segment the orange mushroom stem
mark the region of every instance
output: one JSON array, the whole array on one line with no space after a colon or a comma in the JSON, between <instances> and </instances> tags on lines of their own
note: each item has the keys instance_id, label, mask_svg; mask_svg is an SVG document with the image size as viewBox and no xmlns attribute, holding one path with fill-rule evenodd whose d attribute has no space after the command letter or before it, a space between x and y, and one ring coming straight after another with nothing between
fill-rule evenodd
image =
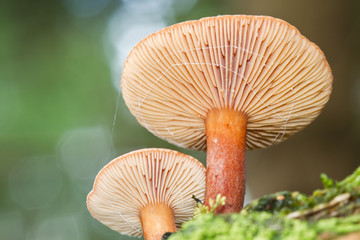
<instances>
[{"instance_id":1,"label":"orange mushroom stem","mask_svg":"<svg viewBox=\"0 0 360 240\"><path fill-rule=\"evenodd\" d=\"M242 208L244 200L245 190L245 161L246 139L246 135L247 117L243 113L229 109L222 109L209 112L206 121L207 151L207 166L206 179L205 204L209 206L209 199L216 199L216 195L219 194L226 197L226 204L216 209L216 213L228 213L239 212Z\"/></svg>"},{"instance_id":2,"label":"orange mushroom stem","mask_svg":"<svg viewBox=\"0 0 360 240\"><path fill-rule=\"evenodd\" d=\"M175 220L174 219L174 214L171 208L165 204L161 203L151 204L142 209L140 213L140 217L145 239L148 240L160 240L164 234L164 233L169 232L176 232Z\"/></svg>"}]
</instances>

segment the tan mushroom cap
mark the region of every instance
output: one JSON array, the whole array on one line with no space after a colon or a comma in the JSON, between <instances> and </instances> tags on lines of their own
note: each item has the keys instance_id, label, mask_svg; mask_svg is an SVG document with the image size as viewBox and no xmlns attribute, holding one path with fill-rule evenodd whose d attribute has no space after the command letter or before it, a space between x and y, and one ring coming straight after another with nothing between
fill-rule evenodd
<instances>
[{"instance_id":1,"label":"tan mushroom cap","mask_svg":"<svg viewBox=\"0 0 360 240\"><path fill-rule=\"evenodd\" d=\"M323 53L317 46L301 35L297 29L283 20L265 16L250 16L236 15L212 17L176 24L148 36L136 45L129 55L123 69L121 86L124 99L131 112L141 124L155 135L179 146L200 150L206 149L205 120L209 111L216 109L229 108L246 114L248 118L247 133L247 149L266 147L280 142L305 127L317 117L329 98L332 88L332 73Z\"/></svg>"},{"instance_id":2,"label":"tan mushroom cap","mask_svg":"<svg viewBox=\"0 0 360 240\"><path fill-rule=\"evenodd\" d=\"M157 149L153 148L134 151L116 158L109 163L100 171L95 180L93 189L89 194L87 200L87 206L92 216L110 228L122 234L139 237L143 235L143 232L140 219L140 211L145 207L150 204L164 203L170 207L174 214L176 227L179 228L182 223L189 220L193 216L193 212L195 207L195 202L192 198L192 194L203 201L205 188L205 168L199 161L192 157L175 151L164 149Z\"/></svg>"}]
</instances>

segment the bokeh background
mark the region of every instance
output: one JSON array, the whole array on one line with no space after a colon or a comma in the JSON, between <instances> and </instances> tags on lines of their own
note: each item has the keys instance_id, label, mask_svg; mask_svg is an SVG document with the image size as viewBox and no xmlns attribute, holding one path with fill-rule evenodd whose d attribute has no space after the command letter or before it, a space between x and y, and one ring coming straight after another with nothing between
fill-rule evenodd
<instances>
[{"instance_id":1,"label":"bokeh background","mask_svg":"<svg viewBox=\"0 0 360 240\"><path fill-rule=\"evenodd\" d=\"M267 193L283 190L297 190L308 193L321 186L319 174L324 172L335 179L341 179L354 170L360 163L360 2L356 0L308 0L298 1L276 0L220 0L155 0L151 1L139 0L3 0L0 4L0 239L5 240L59 240L132 239L112 231L92 218L85 207L86 194L91 190L94 178L102 166L117 156L143 147L164 147L178 150L193 155L205 163L205 154L176 148L153 136L137 123L125 106L119 90L122 66L130 50L137 42L150 33L177 22L222 14L248 14L269 15L283 19L294 25L307 37L322 48L333 71L334 79L332 96L319 118L304 130L282 143L267 149L248 152L247 169L248 199L255 198Z\"/></svg>"}]
</instances>

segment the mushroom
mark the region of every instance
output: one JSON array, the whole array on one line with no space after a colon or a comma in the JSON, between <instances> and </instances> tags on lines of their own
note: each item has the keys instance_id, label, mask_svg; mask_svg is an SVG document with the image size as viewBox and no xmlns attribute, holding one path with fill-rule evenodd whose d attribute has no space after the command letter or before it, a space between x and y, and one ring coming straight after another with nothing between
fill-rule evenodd
<instances>
[{"instance_id":1,"label":"mushroom","mask_svg":"<svg viewBox=\"0 0 360 240\"><path fill-rule=\"evenodd\" d=\"M192 195L204 200L205 178L205 168L199 161L192 157L172 150L152 148L134 151L116 158L106 165L98 174L94 183L93 190L88 194L87 201L88 208L92 216L110 228L122 234L139 237L144 235L146 240L160 240L163 234L167 232L175 232L180 227L181 223L187 221L192 217L196 202L192 199Z\"/></svg>"},{"instance_id":2,"label":"mushroom","mask_svg":"<svg viewBox=\"0 0 360 240\"><path fill-rule=\"evenodd\" d=\"M137 44L130 53L124 65L121 84L123 97L130 111L142 125L155 135L179 146L199 150L207 150L207 165L205 203L211 198L215 199L218 193L226 197L226 205L222 208L218 208L217 212L238 212L242 208L245 190L245 150L267 147L280 142L304 128L317 117L328 100L332 89L332 72L320 48L300 34L296 28L282 20L265 16L226 15L179 23L161 30L148 36Z\"/></svg>"}]
</instances>

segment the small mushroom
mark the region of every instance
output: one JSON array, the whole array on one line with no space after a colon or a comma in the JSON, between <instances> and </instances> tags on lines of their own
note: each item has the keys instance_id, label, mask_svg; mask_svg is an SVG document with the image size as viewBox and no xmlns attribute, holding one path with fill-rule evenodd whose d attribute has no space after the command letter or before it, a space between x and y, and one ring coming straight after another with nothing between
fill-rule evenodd
<instances>
[{"instance_id":1,"label":"small mushroom","mask_svg":"<svg viewBox=\"0 0 360 240\"><path fill-rule=\"evenodd\" d=\"M160 240L165 232L175 232L180 227L181 223L187 221L192 217L195 206L195 202L192 198L192 194L201 199L204 199L205 179L205 168L199 161L192 157L172 150L154 148L135 151L121 156L113 160L104 167L98 174L94 183L93 190L88 194L87 201L88 208L92 216L110 228L122 234L139 237L143 235L146 240Z\"/></svg>"},{"instance_id":2,"label":"small mushroom","mask_svg":"<svg viewBox=\"0 0 360 240\"><path fill-rule=\"evenodd\" d=\"M332 73L323 53L317 46L301 35L297 29L283 20L265 16L252 16L237 15L204 18L199 20L184 22L168 27L148 36L136 45L130 53L123 69L121 86L125 103L139 122L155 135L179 146L199 150L207 150L207 166L205 204L219 193L226 198L226 206L217 209L218 212L238 212L242 208L245 190L245 150L267 147L280 142L307 126L317 117L328 100L332 89Z\"/></svg>"}]
</instances>

